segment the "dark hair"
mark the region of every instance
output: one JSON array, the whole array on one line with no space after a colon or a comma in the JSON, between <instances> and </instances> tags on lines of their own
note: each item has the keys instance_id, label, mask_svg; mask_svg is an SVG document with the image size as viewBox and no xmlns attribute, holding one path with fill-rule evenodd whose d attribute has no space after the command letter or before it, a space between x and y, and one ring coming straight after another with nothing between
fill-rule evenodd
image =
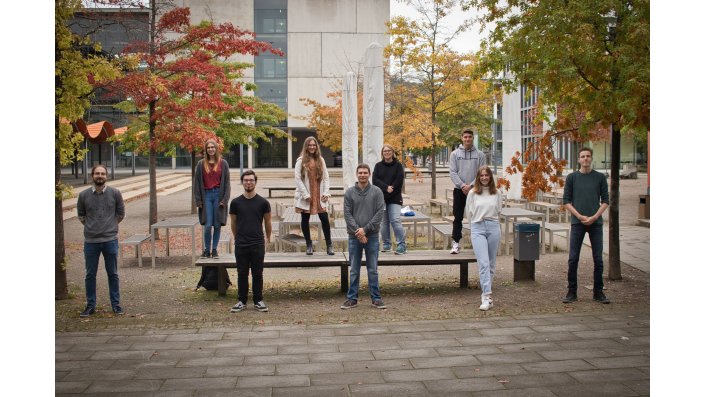
<instances>
[{"instance_id":1,"label":"dark hair","mask_svg":"<svg viewBox=\"0 0 705 397\"><path fill-rule=\"evenodd\" d=\"M365 163L361 163L357 166L356 170L356 174L360 168L364 168L368 170L369 173L371 173L370 166Z\"/></svg>"},{"instance_id":2,"label":"dark hair","mask_svg":"<svg viewBox=\"0 0 705 397\"><path fill-rule=\"evenodd\" d=\"M91 170L91 176L93 176L96 169L99 168L103 168L107 175L107 167L105 165L101 164L96 164L98 165L93 166Z\"/></svg>"},{"instance_id":3,"label":"dark hair","mask_svg":"<svg viewBox=\"0 0 705 397\"><path fill-rule=\"evenodd\" d=\"M473 130L469 127L467 127L462 130L461 135L463 135L467 133L472 134L474 136L475 134Z\"/></svg>"},{"instance_id":4,"label":"dark hair","mask_svg":"<svg viewBox=\"0 0 705 397\"><path fill-rule=\"evenodd\" d=\"M578 157L580 153L584 151L589 151L591 155L592 158L593 154L593 149L589 147L582 147L578 152Z\"/></svg>"},{"instance_id":5,"label":"dark hair","mask_svg":"<svg viewBox=\"0 0 705 397\"><path fill-rule=\"evenodd\" d=\"M249 169L243 172L240 177L241 183L243 183L244 179L244 177L250 175L254 176L255 182L256 184L257 180L257 176L253 170Z\"/></svg>"},{"instance_id":6,"label":"dark hair","mask_svg":"<svg viewBox=\"0 0 705 397\"><path fill-rule=\"evenodd\" d=\"M477 194L482 194L482 186L480 182L480 176L483 171L485 171L489 174L490 178L489 185L489 192L492 196L497 193L497 189L495 183L494 177L491 168L488 166L481 166L478 170L473 188L474 192Z\"/></svg>"}]
</instances>

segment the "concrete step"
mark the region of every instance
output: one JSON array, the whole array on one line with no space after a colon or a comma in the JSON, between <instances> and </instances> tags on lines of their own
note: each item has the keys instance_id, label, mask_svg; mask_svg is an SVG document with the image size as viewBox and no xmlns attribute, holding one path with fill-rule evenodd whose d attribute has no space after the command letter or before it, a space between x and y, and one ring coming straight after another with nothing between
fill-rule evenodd
<instances>
[{"instance_id":1,"label":"concrete step","mask_svg":"<svg viewBox=\"0 0 705 397\"><path fill-rule=\"evenodd\" d=\"M124 195L131 190L137 190L149 184L149 175L141 175L139 176L131 177L107 182L109 185L119 189ZM92 185L85 185L73 189L74 197L63 200L62 204L64 210L75 208L79 194L83 191L92 187ZM157 173L157 184L164 183L177 178L181 178L186 174L171 172Z\"/></svg>"}]
</instances>

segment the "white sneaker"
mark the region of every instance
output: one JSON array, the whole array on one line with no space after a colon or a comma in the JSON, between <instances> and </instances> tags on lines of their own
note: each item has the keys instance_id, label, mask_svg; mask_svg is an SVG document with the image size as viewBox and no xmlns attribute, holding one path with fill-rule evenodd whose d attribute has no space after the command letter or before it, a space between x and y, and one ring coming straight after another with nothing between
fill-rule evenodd
<instances>
[{"instance_id":1,"label":"white sneaker","mask_svg":"<svg viewBox=\"0 0 705 397\"><path fill-rule=\"evenodd\" d=\"M450 254L459 254L460 250L460 248L458 242L453 241L452 243L452 247L450 251Z\"/></svg>"},{"instance_id":2,"label":"white sneaker","mask_svg":"<svg viewBox=\"0 0 705 397\"><path fill-rule=\"evenodd\" d=\"M483 295L481 299L482 301L481 305L480 305L479 309L483 311L487 311L493 307L493 301L491 295Z\"/></svg>"}]
</instances>

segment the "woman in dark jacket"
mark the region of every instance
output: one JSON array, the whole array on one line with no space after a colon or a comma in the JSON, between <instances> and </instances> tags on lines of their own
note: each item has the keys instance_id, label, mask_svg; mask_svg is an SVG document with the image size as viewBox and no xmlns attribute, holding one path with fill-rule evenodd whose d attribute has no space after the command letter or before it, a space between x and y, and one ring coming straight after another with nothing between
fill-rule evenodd
<instances>
[{"instance_id":1,"label":"woman in dark jacket","mask_svg":"<svg viewBox=\"0 0 705 397\"><path fill-rule=\"evenodd\" d=\"M218 143L213 139L207 139L205 146L205 154L203 159L199 161L195 169L195 175L193 185L193 189L200 222L203 227L203 251L202 258L212 257L218 258L217 246L219 241L221 226L226 225L228 216L227 212L230 193L230 184L229 167L227 161L221 158Z\"/></svg>"},{"instance_id":2,"label":"woman in dark jacket","mask_svg":"<svg viewBox=\"0 0 705 397\"><path fill-rule=\"evenodd\" d=\"M372 177L374 185L380 188L384 194L385 208L385 213L383 217L381 228L381 232L383 243L382 252L387 252L391 250L391 240L390 225L394 232L397 243L395 254L401 255L406 253L405 232L400 220L400 213L403 202L401 192L404 180L404 170L402 164L397 160L393 147L388 144L384 144L382 148L382 160L375 165Z\"/></svg>"}]
</instances>

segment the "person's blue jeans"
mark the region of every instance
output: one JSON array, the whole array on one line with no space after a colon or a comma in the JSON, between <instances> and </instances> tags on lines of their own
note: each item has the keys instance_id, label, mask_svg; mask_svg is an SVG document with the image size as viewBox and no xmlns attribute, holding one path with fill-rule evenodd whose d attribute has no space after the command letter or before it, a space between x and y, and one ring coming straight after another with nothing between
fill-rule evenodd
<instances>
[{"instance_id":1,"label":"person's blue jeans","mask_svg":"<svg viewBox=\"0 0 705 397\"><path fill-rule=\"evenodd\" d=\"M496 265L496 258L500 241L501 231L500 225L497 221L485 220L471 224L471 237L472 245L478 264L480 284L483 295L488 295L492 293L492 281L495 273Z\"/></svg>"},{"instance_id":2,"label":"person's blue jeans","mask_svg":"<svg viewBox=\"0 0 705 397\"><path fill-rule=\"evenodd\" d=\"M113 309L120 304L119 280L117 263L118 251L118 240L116 239L111 241L99 243L92 243L84 242L84 252L86 272L85 283L87 306L94 308L96 307L96 277L100 255L102 253L108 278L109 293L111 304Z\"/></svg>"},{"instance_id":3,"label":"person's blue jeans","mask_svg":"<svg viewBox=\"0 0 705 397\"><path fill-rule=\"evenodd\" d=\"M598 224L594 223L588 226L578 223L576 224L571 224L568 266L568 289L577 291L577 272L581 249L585 234L589 235L591 245L594 264L594 269L593 276L594 280L593 293L603 290L603 229L602 224Z\"/></svg>"},{"instance_id":4,"label":"person's blue jeans","mask_svg":"<svg viewBox=\"0 0 705 397\"><path fill-rule=\"evenodd\" d=\"M368 238L368 242L365 244L360 243L356 237L351 236L348 242L350 266L350 286L347 295L348 299L358 301L359 280L362 257L363 249L365 254L368 279L368 286L372 301L381 299L378 277L378 269L379 240L376 236L373 238Z\"/></svg>"},{"instance_id":5,"label":"person's blue jeans","mask_svg":"<svg viewBox=\"0 0 705 397\"><path fill-rule=\"evenodd\" d=\"M213 188L205 191L204 209L206 213L206 222L203 228L203 247L206 252L211 252L211 247L216 250L219 243L221 224L218 219L219 209L219 188Z\"/></svg>"},{"instance_id":6,"label":"person's blue jeans","mask_svg":"<svg viewBox=\"0 0 705 397\"><path fill-rule=\"evenodd\" d=\"M401 205L392 203L386 204L386 206L384 215L382 219L381 228L381 233L383 244L391 247L391 240L390 223L391 225L391 229L393 229L397 245L406 248L405 237L405 232L400 219Z\"/></svg>"}]
</instances>

